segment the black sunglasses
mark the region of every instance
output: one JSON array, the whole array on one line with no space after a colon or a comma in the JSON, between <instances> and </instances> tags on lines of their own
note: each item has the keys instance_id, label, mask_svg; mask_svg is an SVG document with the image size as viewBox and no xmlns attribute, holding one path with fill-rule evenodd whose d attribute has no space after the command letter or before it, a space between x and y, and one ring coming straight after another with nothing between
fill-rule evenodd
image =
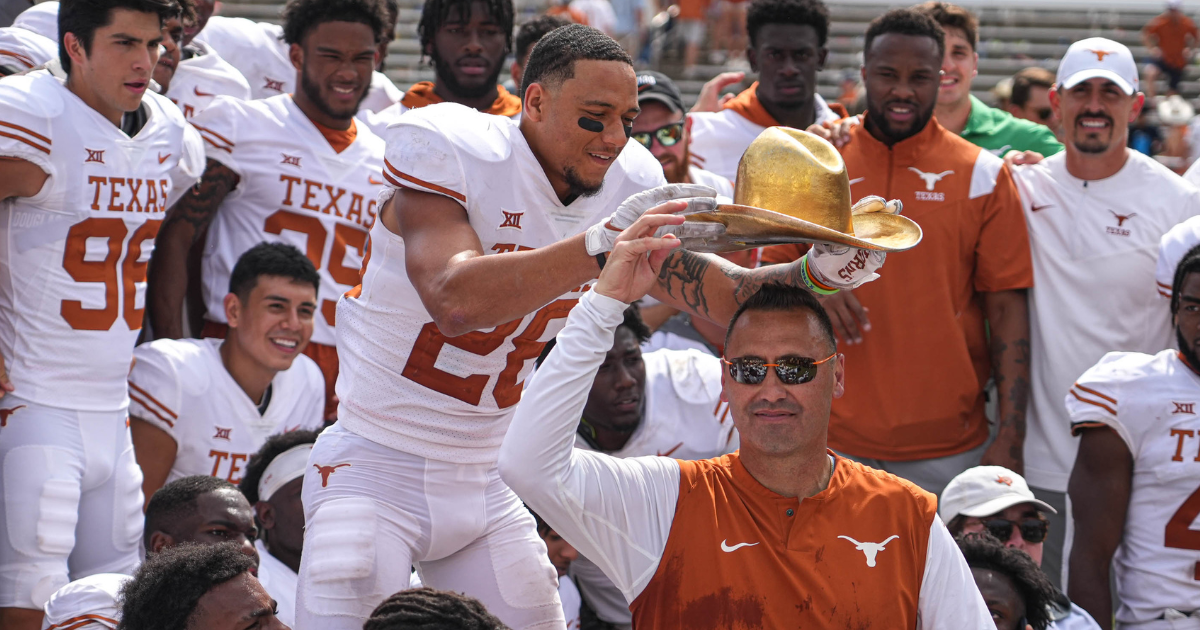
<instances>
[{"instance_id":1,"label":"black sunglasses","mask_svg":"<svg viewBox=\"0 0 1200 630\"><path fill-rule=\"evenodd\" d=\"M1040 518L1027 518L1019 521L997 518L989 518L980 520L990 534L1002 542L1009 541L1014 526L1019 527L1021 536L1027 543L1039 543L1044 542L1048 534L1049 522Z\"/></svg>"},{"instance_id":2,"label":"black sunglasses","mask_svg":"<svg viewBox=\"0 0 1200 630\"><path fill-rule=\"evenodd\" d=\"M795 385L809 382L815 377L818 366L831 360L837 356L836 352L825 359L817 360L804 357L785 357L778 359L776 363L766 363L763 359L742 357L729 361L722 359L724 363L728 365L728 371L731 378L740 384L757 385L763 382L767 373L767 368L774 368L776 374L780 381L786 385Z\"/></svg>"},{"instance_id":3,"label":"black sunglasses","mask_svg":"<svg viewBox=\"0 0 1200 630\"><path fill-rule=\"evenodd\" d=\"M1044 121L1049 120L1053 113L1051 108L1041 108L1034 111L1039 120Z\"/></svg>"},{"instance_id":4,"label":"black sunglasses","mask_svg":"<svg viewBox=\"0 0 1200 630\"><path fill-rule=\"evenodd\" d=\"M670 147L675 145L682 139L684 124L683 122L676 122L661 127L653 131L639 132L632 134L632 138L648 149L652 148L653 139L657 138L660 144L664 147Z\"/></svg>"}]
</instances>

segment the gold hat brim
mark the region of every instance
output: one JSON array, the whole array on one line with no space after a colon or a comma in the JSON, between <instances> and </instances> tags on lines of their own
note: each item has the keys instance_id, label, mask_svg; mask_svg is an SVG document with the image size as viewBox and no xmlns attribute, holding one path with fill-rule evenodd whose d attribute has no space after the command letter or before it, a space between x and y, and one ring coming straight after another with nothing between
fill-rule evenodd
<instances>
[{"instance_id":1,"label":"gold hat brim","mask_svg":"<svg viewBox=\"0 0 1200 630\"><path fill-rule=\"evenodd\" d=\"M765 209L735 204L719 204L715 212L687 215L687 221L718 222L726 227L725 235L706 241L702 246L689 245L689 250L710 253L738 251L764 246L801 243L826 243L884 252L901 252L915 247L922 240L922 231L919 225L907 217L885 213L868 213L852 215L853 234L848 234L791 216Z\"/></svg>"}]
</instances>

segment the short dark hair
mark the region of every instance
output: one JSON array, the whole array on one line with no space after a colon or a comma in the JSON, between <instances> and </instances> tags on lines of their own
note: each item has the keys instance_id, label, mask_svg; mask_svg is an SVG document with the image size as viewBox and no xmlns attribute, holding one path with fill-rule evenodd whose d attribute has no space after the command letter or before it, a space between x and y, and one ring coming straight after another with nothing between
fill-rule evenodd
<instances>
[{"instance_id":1,"label":"short dark hair","mask_svg":"<svg viewBox=\"0 0 1200 630\"><path fill-rule=\"evenodd\" d=\"M744 313L752 311L774 312L789 311L804 309L810 311L817 321L822 333L826 336L834 351L837 347L837 342L830 317L819 301L805 289L772 283L763 285L760 289L739 306L729 323L725 339L725 347L728 348L732 332L736 323Z\"/></svg>"},{"instance_id":2,"label":"short dark hair","mask_svg":"<svg viewBox=\"0 0 1200 630\"><path fill-rule=\"evenodd\" d=\"M757 37L761 28L768 24L793 24L810 26L816 31L819 45L824 47L827 41L830 21L829 11L825 4L819 0L752 0L748 5L746 21L747 31L751 46L757 45Z\"/></svg>"},{"instance_id":3,"label":"short dark hair","mask_svg":"<svg viewBox=\"0 0 1200 630\"><path fill-rule=\"evenodd\" d=\"M536 529L539 536L543 537L552 529L546 521L536 512L526 504L526 508L535 519Z\"/></svg>"},{"instance_id":4,"label":"short dark hair","mask_svg":"<svg viewBox=\"0 0 1200 630\"><path fill-rule=\"evenodd\" d=\"M1176 268L1172 285L1172 293L1170 303L1170 311L1172 315L1177 313L1180 305L1182 285L1189 274L1200 272L1200 245L1197 245L1186 252Z\"/></svg>"},{"instance_id":5,"label":"short dark hair","mask_svg":"<svg viewBox=\"0 0 1200 630\"><path fill-rule=\"evenodd\" d=\"M255 559L242 553L236 543L226 542L212 545L184 544L175 546L152 555L140 566L133 579L127 582L121 591L122 618L117 630L185 630L202 597L215 587L250 571Z\"/></svg>"},{"instance_id":6,"label":"short dark hair","mask_svg":"<svg viewBox=\"0 0 1200 630\"><path fill-rule=\"evenodd\" d=\"M620 326L628 329L634 334L635 338L639 344L645 343L651 336L652 332L643 320L640 312L640 308L636 303L631 305L623 312L623 320Z\"/></svg>"},{"instance_id":7,"label":"short dark hair","mask_svg":"<svg viewBox=\"0 0 1200 630\"><path fill-rule=\"evenodd\" d=\"M932 18L926 14L915 9L902 8L889 11L873 20L869 25L865 35L863 48L864 56L869 55L873 42L877 37L887 34L897 34L933 38L937 44L939 59L945 55L945 33L939 24Z\"/></svg>"},{"instance_id":8,"label":"short dark hair","mask_svg":"<svg viewBox=\"0 0 1200 630\"><path fill-rule=\"evenodd\" d=\"M453 11L457 9L464 19L469 18L474 0L425 0L417 29L422 55L428 54L433 59L437 60L437 52L433 42L437 32L446 22ZM505 52L512 51L515 12L512 0L478 0L485 4L487 12L505 34L506 40Z\"/></svg>"},{"instance_id":9,"label":"short dark hair","mask_svg":"<svg viewBox=\"0 0 1200 630\"><path fill-rule=\"evenodd\" d=\"M524 69L520 96L524 96L530 85L537 83L556 86L573 77L575 62L587 60L624 62L632 67L634 62L627 52L613 39L595 28L578 24L570 24L551 31L535 44Z\"/></svg>"},{"instance_id":10,"label":"short dark hair","mask_svg":"<svg viewBox=\"0 0 1200 630\"><path fill-rule=\"evenodd\" d=\"M520 26L517 31L515 43L516 62L521 63L526 59L535 44L547 34L563 26L570 24L571 22L560 17L549 15L540 15Z\"/></svg>"},{"instance_id":11,"label":"short dark hair","mask_svg":"<svg viewBox=\"0 0 1200 630\"><path fill-rule=\"evenodd\" d=\"M943 27L943 31L947 28L955 28L963 32L973 51L977 50L978 38L978 21L974 14L962 7L944 2L933 0L919 5L914 8L926 14Z\"/></svg>"},{"instance_id":12,"label":"short dark hair","mask_svg":"<svg viewBox=\"0 0 1200 630\"><path fill-rule=\"evenodd\" d=\"M424 587L398 592L380 603L363 625L363 630L405 630L418 628L424 630L509 630L497 617L489 613L479 600L464 594Z\"/></svg>"},{"instance_id":13,"label":"short dark hair","mask_svg":"<svg viewBox=\"0 0 1200 630\"><path fill-rule=\"evenodd\" d=\"M382 0L288 0L282 14L283 22L283 40L289 44L302 44L305 36L320 24L333 21L362 23L370 27L374 35L374 40L377 44L385 39L389 21L386 6Z\"/></svg>"},{"instance_id":14,"label":"short dark hair","mask_svg":"<svg viewBox=\"0 0 1200 630\"><path fill-rule=\"evenodd\" d=\"M192 475L175 480L165 485L155 492L146 508L143 538L147 551L151 548L150 539L152 534L157 531L172 533L172 525L176 522L194 515L197 510L197 498L201 495L225 489L238 491L237 487L226 480L206 475Z\"/></svg>"},{"instance_id":15,"label":"short dark hair","mask_svg":"<svg viewBox=\"0 0 1200 630\"><path fill-rule=\"evenodd\" d=\"M1009 103L1023 108L1030 98L1033 87L1038 87L1049 89L1056 83L1056 75L1047 69L1035 66L1023 69L1013 75Z\"/></svg>"},{"instance_id":16,"label":"short dark hair","mask_svg":"<svg viewBox=\"0 0 1200 630\"><path fill-rule=\"evenodd\" d=\"M57 20L58 28L59 60L65 72L71 73L71 61L66 49L65 40L66 33L72 33L81 43L86 53L90 55L94 38L95 31L111 24L113 10L118 9L126 9L137 12L157 14L161 22L181 15L184 11L177 0L64 0L60 3Z\"/></svg>"},{"instance_id":17,"label":"short dark hair","mask_svg":"<svg viewBox=\"0 0 1200 630\"><path fill-rule=\"evenodd\" d=\"M251 456L245 468L244 476L237 486L252 506L260 500L266 500L270 497L258 497L258 486L262 476L269 464L280 454L290 449L303 444L314 444L322 430L294 430L269 436L257 453Z\"/></svg>"},{"instance_id":18,"label":"short dark hair","mask_svg":"<svg viewBox=\"0 0 1200 630\"><path fill-rule=\"evenodd\" d=\"M958 544L969 567L993 571L1009 578L1023 601L1026 609L1025 616L1026 622L1036 630L1044 630L1050 624L1049 607L1057 598L1056 589L1030 556L1020 549L1008 547L988 533L971 533L958 538Z\"/></svg>"},{"instance_id":19,"label":"short dark hair","mask_svg":"<svg viewBox=\"0 0 1200 630\"><path fill-rule=\"evenodd\" d=\"M252 247L240 256L230 275L229 291L245 302L261 276L277 276L312 285L319 293L320 285L320 276L312 262L294 246L288 244L263 242Z\"/></svg>"}]
</instances>

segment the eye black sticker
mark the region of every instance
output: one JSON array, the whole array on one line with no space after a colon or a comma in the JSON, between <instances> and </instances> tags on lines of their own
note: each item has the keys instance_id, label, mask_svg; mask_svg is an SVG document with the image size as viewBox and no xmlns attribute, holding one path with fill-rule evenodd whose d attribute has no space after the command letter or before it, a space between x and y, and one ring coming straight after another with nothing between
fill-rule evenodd
<instances>
[{"instance_id":1,"label":"eye black sticker","mask_svg":"<svg viewBox=\"0 0 1200 630\"><path fill-rule=\"evenodd\" d=\"M580 117L577 124L584 130L595 133L602 133L604 130L604 123L584 117Z\"/></svg>"}]
</instances>

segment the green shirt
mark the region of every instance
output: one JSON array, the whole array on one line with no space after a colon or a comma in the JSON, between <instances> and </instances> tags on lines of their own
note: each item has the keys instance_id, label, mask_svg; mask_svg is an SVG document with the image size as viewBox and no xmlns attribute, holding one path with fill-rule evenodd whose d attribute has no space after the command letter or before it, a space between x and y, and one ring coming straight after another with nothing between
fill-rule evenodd
<instances>
[{"instance_id":1,"label":"green shirt","mask_svg":"<svg viewBox=\"0 0 1200 630\"><path fill-rule=\"evenodd\" d=\"M1004 111L990 107L971 94L971 112L961 137L978 146L997 154L1001 157L1010 150L1027 151L1035 151L1047 157L1062 151L1063 147L1049 128L1030 121L1016 118Z\"/></svg>"}]
</instances>

